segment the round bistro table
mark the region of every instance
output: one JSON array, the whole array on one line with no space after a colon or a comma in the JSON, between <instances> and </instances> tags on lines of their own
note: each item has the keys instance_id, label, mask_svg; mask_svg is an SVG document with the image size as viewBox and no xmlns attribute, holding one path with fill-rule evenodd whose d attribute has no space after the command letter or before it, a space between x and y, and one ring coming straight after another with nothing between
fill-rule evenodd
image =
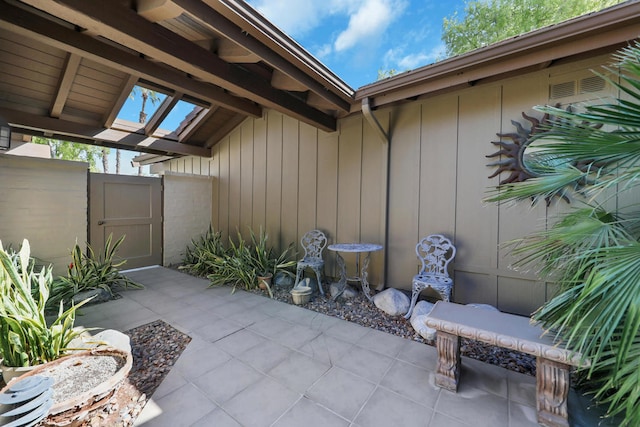
<instances>
[{"instance_id":1,"label":"round bistro table","mask_svg":"<svg viewBox=\"0 0 640 427\"><path fill-rule=\"evenodd\" d=\"M337 262L340 269L340 273L339 290L336 295L332 295L332 300L336 300L344 291L348 280L361 282L363 292L367 299L371 301L370 289L367 277L367 273L371 252L382 250L383 246L378 244L368 243L339 243L330 245L326 248L336 253ZM339 252L348 253L356 253L356 276L347 278L346 264ZM360 267L360 259L361 253L367 253L362 265Z\"/></svg>"}]
</instances>

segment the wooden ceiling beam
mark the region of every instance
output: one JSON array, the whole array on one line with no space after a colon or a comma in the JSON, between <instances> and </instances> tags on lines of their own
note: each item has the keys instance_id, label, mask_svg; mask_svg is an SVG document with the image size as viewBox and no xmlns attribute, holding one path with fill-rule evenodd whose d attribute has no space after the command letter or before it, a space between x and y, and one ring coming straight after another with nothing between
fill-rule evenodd
<instances>
[{"instance_id":1,"label":"wooden ceiling beam","mask_svg":"<svg viewBox=\"0 0 640 427\"><path fill-rule=\"evenodd\" d=\"M211 107L213 108L203 110L199 112L197 117L192 120L178 135L178 139L180 142L188 140L207 120L215 114L217 107Z\"/></svg>"},{"instance_id":2,"label":"wooden ceiling beam","mask_svg":"<svg viewBox=\"0 0 640 427\"><path fill-rule=\"evenodd\" d=\"M68 53L59 82L54 100L50 109L50 116L52 117L59 118L61 114L69 94L75 76L80 65L81 57L76 54Z\"/></svg>"},{"instance_id":3,"label":"wooden ceiling beam","mask_svg":"<svg viewBox=\"0 0 640 427\"><path fill-rule=\"evenodd\" d=\"M130 150L171 155L187 155L203 157L211 157L211 149L199 147L160 138L149 137L145 135L112 129L99 128L92 126L49 117L45 117L0 107L0 115L14 128L19 129L21 133L42 135L44 129L51 138L95 144Z\"/></svg>"},{"instance_id":4,"label":"wooden ceiling beam","mask_svg":"<svg viewBox=\"0 0 640 427\"><path fill-rule=\"evenodd\" d=\"M120 89L120 94L116 100L111 107L110 111L108 113L103 119L103 124L105 128L110 128L113 124L124 104L130 95L138 80L137 76L130 75L128 79L123 83Z\"/></svg>"},{"instance_id":5,"label":"wooden ceiling beam","mask_svg":"<svg viewBox=\"0 0 640 427\"><path fill-rule=\"evenodd\" d=\"M253 102L234 96L219 88L196 80L179 71L158 65L152 62L100 41L87 35L65 27L49 20L5 2L1 2L0 27L46 44L90 59L102 65L155 82L170 88L179 89L192 96L223 107L239 113L256 117L262 117L262 108Z\"/></svg>"},{"instance_id":6,"label":"wooden ceiling beam","mask_svg":"<svg viewBox=\"0 0 640 427\"><path fill-rule=\"evenodd\" d=\"M172 65L189 74L270 108L272 108L326 131L336 131L336 118L314 108L285 92L273 88L269 83L257 78L242 68L225 62L216 55L181 37L168 29L147 20L131 9L108 2L88 2L84 0L23 0L25 3L91 31L97 31L101 36L133 49L166 64Z\"/></svg>"},{"instance_id":7,"label":"wooden ceiling beam","mask_svg":"<svg viewBox=\"0 0 640 427\"><path fill-rule=\"evenodd\" d=\"M233 63L256 63L260 61L260 57L237 44L225 38L220 38L217 43L217 55L225 61Z\"/></svg>"},{"instance_id":8,"label":"wooden ceiling beam","mask_svg":"<svg viewBox=\"0 0 640 427\"><path fill-rule=\"evenodd\" d=\"M163 102L152 116L150 120L147 121L144 127L144 134L148 136L152 135L158 128L162 122L168 115L173 108L178 102L181 99L183 94L179 92L175 92L172 96L167 96Z\"/></svg>"},{"instance_id":9,"label":"wooden ceiling beam","mask_svg":"<svg viewBox=\"0 0 640 427\"><path fill-rule=\"evenodd\" d=\"M191 15L214 30L259 56L265 62L286 74L320 96L324 98L339 110L346 112L350 111L351 103L332 92L320 83L272 50L214 9L199 0L173 0L173 2Z\"/></svg>"}]
</instances>

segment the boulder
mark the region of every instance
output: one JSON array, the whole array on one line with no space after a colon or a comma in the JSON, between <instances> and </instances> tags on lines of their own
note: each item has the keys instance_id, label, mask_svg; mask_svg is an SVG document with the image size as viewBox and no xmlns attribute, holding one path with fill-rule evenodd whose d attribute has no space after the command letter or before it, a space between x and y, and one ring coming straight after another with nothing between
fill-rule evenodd
<instances>
[{"instance_id":1,"label":"boulder","mask_svg":"<svg viewBox=\"0 0 640 427\"><path fill-rule=\"evenodd\" d=\"M351 286L347 284L345 287L344 292L338 297L346 300L355 298L358 294L358 291ZM338 293L340 289L340 285L339 282L333 282L330 286L329 292L332 297Z\"/></svg>"},{"instance_id":2,"label":"boulder","mask_svg":"<svg viewBox=\"0 0 640 427\"><path fill-rule=\"evenodd\" d=\"M428 341L434 341L436 337L436 330L432 328L426 327L426 321L428 317L428 314L422 314L411 318L411 324L415 331L423 338Z\"/></svg>"},{"instance_id":3,"label":"boulder","mask_svg":"<svg viewBox=\"0 0 640 427\"><path fill-rule=\"evenodd\" d=\"M88 349L101 346L107 346L116 348L123 351L131 353L130 339L128 335L118 331L110 329L107 329L100 332L95 335L91 335L88 331L83 332L80 336L71 341L69 345L70 348L79 349Z\"/></svg>"},{"instance_id":4,"label":"boulder","mask_svg":"<svg viewBox=\"0 0 640 427\"><path fill-rule=\"evenodd\" d=\"M419 316L420 315L425 315L429 314L435 305L436 304L423 300L416 302L416 304L412 312L410 321L413 321L415 317Z\"/></svg>"},{"instance_id":5,"label":"boulder","mask_svg":"<svg viewBox=\"0 0 640 427\"><path fill-rule=\"evenodd\" d=\"M389 288L377 294L373 297L373 301L377 308L378 308L387 314L393 316L405 315L409 308L410 302L409 297L398 289Z\"/></svg>"},{"instance_id":6,"label":"boulder","mask_svg":"<svg viewBox=\"0 0 640 427\"><path fill-rule=\"evenodd\" d=\"M110 292L106 290L101 288L92 289L75 294L72 298L72 304L76 305L85 299L92 298L89 304L93 304L105 302L112 300L115 297Z\"/></svg>"},{"instance_id":7,"label":"boulder","mask_svg":"<svg viewBox=\"0 0 640 427\"><path fill-rule=\"evenodd\" d=\"M495 307L491 305L487 304L475 303L471 303L466 305L468 306L486 310L499 312L499 310Z\"/></svg>"},{"instance_id":8,"label":"boulder","mask_svg":"<svg viewBox=\"0 0 640 427\"><path fill-rule=\"evenodd\" d=\"M275 276L273 282L276 287L292 287L294 284L294 277L291 277L291 275L282 272L278 272Z\"/></svg>"}]
</instances>

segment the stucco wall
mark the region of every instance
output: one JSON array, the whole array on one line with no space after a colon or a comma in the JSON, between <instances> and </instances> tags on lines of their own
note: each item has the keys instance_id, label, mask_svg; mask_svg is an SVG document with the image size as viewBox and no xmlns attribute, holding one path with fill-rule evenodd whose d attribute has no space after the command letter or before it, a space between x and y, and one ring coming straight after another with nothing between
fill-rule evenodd
<instances>
[{"instance_id":1,"label":"stucco wall","mask_svg":"<svg viewBox=\"0 0 640 427\"><path fill-rule=\"evenodd\" d=\"M29 240L33 256L54 265L54 274L66 274L66 267L70 260L70 252L76 241L84 247L87 237L87 185L88 167L87 163L13 156L0 154L0 239L5 247L11 244L17 250L25 237Z\"/></svg>"},{"instance_id":2,"label":"stucco wall","mask_svg":"<svg viewBox=\"0 0 640 427\"><path fill-rule=\"evenodd\" d=\"M168 265L177 264L182 261L186 246L194 239L206 232L211 222L212 198L211 200L213 178L202 176L188 176L170 173L164 175L164 186L163 231L164 241L163 264Z\"/></svg>"},{"instance_id":3,"label":"stucco wall","mask_svg":"<svg viewBox=\"0 0 640 427\"><path fill-rule=\"evenodd\" d=\"M372 285L410 289L412 277L419 269L414 247L420 238L431 233L442 233L454 239L458 252L453 268L455 284L453 300L462 303L489 303L506 312L529 314L551 296L553 289L530 272L514 271L506 243L547 225L559 211L571 208L562 202L547 207L544 203L532 207L529 203L497 205L483 202L489 189L496 186L502 177L488 178L495 170L486 156L498 150L491 142L499 139L495 134L514 132L513 119L530 128L522 113L540 117L533 109L535 105L560 103L564 105L613 95L612 89L555 99L550 99L550 85L593 75L590 70L610 61L607 55L596 58L567 63L522 75L378 110L374 114L392 137L389 157L388 232L384 232L386 147L359 113L338 121L338 132L326 133L270 110L260 119L249 119L214 148L206 173L217 178L212 189L213 198L212 225L226 234L262 226L282 245L296 241L310 228L319 228L327 233L331 242L365 241L385 244L385 251L373 254L371 265ZM166 167L171 170L203 170L187 158L172 161ZM326 252L327 274L336 275L334 254ZM353 259L347 258L347 264L353 266Z\"/></svg>"}]
</instances>

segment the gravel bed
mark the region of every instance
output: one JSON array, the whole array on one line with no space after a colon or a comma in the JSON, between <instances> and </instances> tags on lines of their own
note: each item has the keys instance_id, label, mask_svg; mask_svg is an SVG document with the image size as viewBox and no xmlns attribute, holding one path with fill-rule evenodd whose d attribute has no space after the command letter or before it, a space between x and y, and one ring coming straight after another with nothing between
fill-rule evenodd
<instances>
[{"instance_id":1,"label":"gravel bed","mask_svg":"<svg viewBox=\"0 0 640 427\"><path fill-rule=\"evenodd\" d=\"M310 302L301 306L314 311L342 319L428 345L434 346L436 342L429 342L416 333L409 321L402 316L394 317L388 315L379 309L371 302L366 299L360 292L355 298L346 301L339 298L338 301L333 301L328 297L317 295L313 296ZM522 353L469 340L462 338L461 343L461 351L462 355L505 368L513 371L535 376L536 368L535 357ZM274 287L273 292L275 300L293 304L289 289ZM265 291L257 290L251 291L267 296ZM328 295L328 290L325 285L325 294Z\"/></svg>"}]
</instances>

